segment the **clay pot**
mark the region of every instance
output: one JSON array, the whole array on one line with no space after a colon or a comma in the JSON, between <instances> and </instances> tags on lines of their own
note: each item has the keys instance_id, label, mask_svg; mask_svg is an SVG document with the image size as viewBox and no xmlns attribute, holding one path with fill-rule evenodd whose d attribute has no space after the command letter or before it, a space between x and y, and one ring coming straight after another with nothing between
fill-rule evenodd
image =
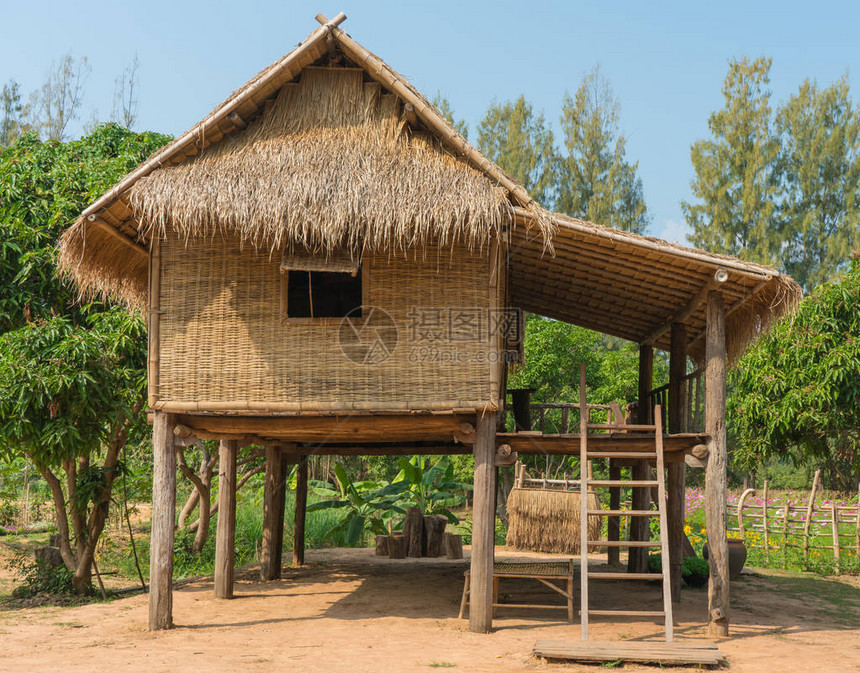
<instances>
[{"instance_id":1,"label":"clay pot","mask_svg":"<svg viewBox=\"0 0 860 673\"><path fill-rule=\"evenodd\" d=\"M729 558L729 576L730 580L735 580L739 578L747 557L747 552L743 540L732 538L727 538ZM703 558L708 559L708 545L706 542L702 551Z\"/></svg>"}]
</instances>

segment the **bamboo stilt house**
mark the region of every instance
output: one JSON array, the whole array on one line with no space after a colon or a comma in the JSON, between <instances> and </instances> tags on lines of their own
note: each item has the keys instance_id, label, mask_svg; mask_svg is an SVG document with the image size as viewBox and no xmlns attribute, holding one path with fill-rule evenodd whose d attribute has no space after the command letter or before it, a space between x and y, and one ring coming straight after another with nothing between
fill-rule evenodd
<instances>
[{"instance_id":1,"label":"bamboo stilt house","mask_svg":"<svg viewBox=\"0 0 860 673\"><path fill-rule=\"evenodd\" d=\"M800 294L796 283L770 268L611 229L546 211L517 183L470 145L405 78L341 30L342 14L318 27L294 50L256 75L190 130L136 168L86 209L60 240L60 267L85 294L108 297L145 312L149 327L148 400L152 414L154 465L151 628L169 626L175 486L174 442L192 437L220 439L222 466L231 464L239 447L252 442L268 447L262 575L279 577L284 464L312 453L356 454L473 453L476 461L471 628L484 632L491 625L492 498L508 363L520 355L521 312L532 312L642 343L643 349L670 348L678 325L686 330L685 348L699 362L707 358L714 326L722 325L717 361L731 360L771 321L789 310ZM232 529L219 523L216 593L232 596ZM519 452L577 453L576 443L564 437L530 438L519 436ZM696 442L709 442L712 455L725 453L719 424L712 433L666 440L681 459ZM220 512L229 512L236 499L225 479ZM720 375L717 368L708 390L720 392Z\"/></svg>"}]
</instances>

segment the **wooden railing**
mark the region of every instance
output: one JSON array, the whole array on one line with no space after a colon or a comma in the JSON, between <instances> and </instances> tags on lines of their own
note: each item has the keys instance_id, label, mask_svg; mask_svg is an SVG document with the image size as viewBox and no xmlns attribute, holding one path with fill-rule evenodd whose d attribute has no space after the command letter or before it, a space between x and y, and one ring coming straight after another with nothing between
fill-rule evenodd
<instances>
[{"instance_id":1,"label":"wooden railing","mask_svg":"<svg viewBox=\"0 0 860 673\"><path fill-rule=\"evenodd\" d=\"M579 432L580 416L580 403L528 403L528 422L524 423L522 418L514 420L513 431L526 429L552 435L573 434ZM588 404L588 412L596 413L598 418L591 417L593 422L608 422L610 410L610 406ZM509 412L515 412L516 404L507 404L505 408Z\"/></svg>"},{"instance_id":2,"label":"wooden railing","mask_svg":"<svg viewBox=\"0 0 860 673\"><path fill-rule=\"evenodd\" d=\"M508 430L528 430L539 431L544 434L576 434L579 428L579 403L556 402L550 403L534 403L529 400L530 390L508 391L513 394L513 403L505 406L506 412L512 412L516 421L511 420L507 422ZM686 410L681 429L682 432L703 432L705 424L704 413L704 373L700 369L683 376L682 383L686 392ZM654 409L658 404L661 409L663 428L668 429L669 385L663 385L649 392L646 401L650 409L649 422L653 420ZM589 410L597 413L597 418L592 418L591 422L609 422L610 406L588 404Z\"/></svg>"},{"instance_id":3,"label":"wooden railing","mask_svg":"<svg viewBox=\"0 0 860 673\"><path fill-rule=\"evenodd\" d=\"M705 424L704 411L704 374L702 370L697 370L683 377L682 382L686 392L686 412L681 428L681 432L703 432ZM649 392L647 399L650 410L650 416L653 420L655 405L660 405L662 412L663 427L669 428L668 410L669 406L669 384L659 387Z\"/></svg>"}]
</instances>

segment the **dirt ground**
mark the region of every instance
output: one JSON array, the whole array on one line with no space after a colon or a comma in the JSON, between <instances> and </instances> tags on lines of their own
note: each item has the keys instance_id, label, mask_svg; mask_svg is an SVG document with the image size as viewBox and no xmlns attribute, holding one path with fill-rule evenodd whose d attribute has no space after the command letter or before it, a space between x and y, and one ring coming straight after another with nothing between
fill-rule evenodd
<instances>
[{"instance_id":1,"label":"dirt ground","mask_svg":"<svg viewBox=\"0 0 860 673\"><path fill-rule=\"evenodd\" d=\"M62 671L66 673L98 670L156 672L284 671L291 670L359 673L454 668L465 671L600 670L597 666L547 662L531 656L536 639L578 639L579 627L565 623L565 611L499 610L492 635L471 634L457 615L466 561L426 559L391 560L373 556L373 550L311 550L306 568L285 568L282 581L259 583L254 567L239 571L235 601L214 600L211 580L180 587L174 594L175 629L157 633L147 632L147 596L139 595L115 601L76 606L0 610L0 671ZM793 576L769 571L745 576L733 585L732 637L719 643L733 672L860 671L860 582ZM594 606L659 605L660 587L648 586L634 593L630 582L592 583ZM706 590L686 590L675 617L679 639L705 639ZM594 620L591 631L593 640L633 640L659 638L662 630L654 622ZM549 595L536 582L505 580L500 587L503 601L527 603ZM536 554L509 553L499 548L496 560L547 558ZM657 670L628 664L624 671Z\"/></svg>"}]
</instances>

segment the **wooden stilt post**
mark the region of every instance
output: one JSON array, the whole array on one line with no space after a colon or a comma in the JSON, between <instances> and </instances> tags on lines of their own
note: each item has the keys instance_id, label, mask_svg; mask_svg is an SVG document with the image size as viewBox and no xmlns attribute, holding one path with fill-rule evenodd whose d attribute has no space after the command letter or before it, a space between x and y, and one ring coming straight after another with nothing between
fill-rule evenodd
<instances>
[{"instance_id":1,"label":"wooden stilt post","mask_svg":"<svg viewBox=\"0 0 860 673\"><path fill-rule=\"evenodd\" d=\"M614 516L607 518L607 541L616 541L620 540L620 517ZM621 507L621 491L620 487L609 487L609 510L619 511ZM607 561L610 566L617 566L620 564L620 549L616 546L611 546L607 548ZM609 459L609 479L615 481L620 481L621 477L621 469L616 459Z\"/></svg>"},{"instance_id":2,"label":"wooden stilt post","mask_svg":"<svg viewBox=\"0 0 860 673\"><path fill-rule=\"evenodd\" d=\"M279 544L282 540L283 508L283 488L281 480L282 470L282 455L280 447L271 445L266 448L266 464L264 490L263 532L260 575L262 581L278 580L280 576L280 553ZM280 524L281 534L277 533Z\"/></svg>"},{"instance_id":3,"label":"wooden stilt post","mask_svg":"<svg viewBox=\"0 0 860 673\"><path fill-rule=\"evenodd\" d=\"M308 461L307 456L300 456L297 472L293 542L293 567L299 567L304 565L305 542L305 530L307 499L308 473Z\"/></svg>"},{"instance_id":4,"label":"wooden stilt post","mask_svg":"<svg viewBox=\"0 0 860 673\"><path fill-rule=\"evenodd\" d=\"M705 407L705 418L709 452L705 478L706 504L706 521L708 537L710 574L708 596L708 618L710 635L729 636L729 576L726 522L727 506L727 440L725 419L726 405L726 339L724 299L720 291L712 290L708 293L706 338Z\"/></svg>"},{"instance_id":5,"label":"wooden stilt post","mask_svg":"<svg viewBox=\"0 0 860 673\"><path fill-rule=\"evenodd\" d=\"M476 440L473 448L475 464L474 473L472 542L470 574L471 578L470 589L469 627L472 632L481 633L489 633L492 627L493 566L494 560L495 514L493 507L495 488L495 441L497 412L488 412L478 417L476 431Z\"/></svg>"},{"instance_id":6,"label":"wooden stilt post","mask_svg":"<svg viewBox=\"0 0 860 673\"><path fill-rule=\"evenodd\" d=\"M638 423L643 424L651 424L651 411L648 395L653 386L653 349L651 345L641 344L639 348L638 416ZM631 541L647 541L650 536L649 518L645 517L631 517L629 528L629 537ZM647 548L630 548L628 552L628 572L635 573L647 572L647 561L648 553ZM644 510L650 508L651 498L650 489L644 488L633 488L632 493L632 509ZM648 460L637 460L633 469L633 480L651 480L651 468Z\"/></svg>"},{"instance_id":7,"label":"wooden stilt post","mask_svg":"<svg viewBox=\"0 0 860 673\"><path fill-rule=\"evenodd\" d=\"M272 579L281 579L283 560L283 541L284 535L285 513L286 479L289 473L291 463L283 453L283 447L281 447L280 460L280 469L279 476L275 492L275 509L277 516L277 521L275 531L273 562L276 576Z\"/></svg>"},{"instance_id":8,"label":"wooden stilt post","mask_svg":"<svg viewBox=\"0 0 860 673\"><path fill-rule=\"evenodd\" d=\"M667 489L668 497L667 518L671 588L673 602L680 602L681 593L685 504L685 462L671 462L667 466L668 478ZM686 411L687 407L685 382L687 354L687 337L684 325L679 323L673 323L671 327L668 418L670 434L685 432Z\"/></svg>"},{"instance_id":9,"label":"wooden stilt post","mask_svg":"<svg viewBox=\"0 0 860 673\"><path fill-rule=\"evenodd\" d=\"M236 488L238 440L221 440L219 450L219 507L216 534L216 545L214 583L214 594L216 598L233 599L235 548Z\"/></svg>"},{"instance_id":10,"label":"wooden stilt post","mask_svg":"<svg viewBox=\"0 0 860 673\"><path fill-rule=\"evenodd\" d=\"M176 490L176 457L174 441L175 416L156 411L153 420L153 484L150 558L149 630L167 629L173 627L172 610L172 581L174 542Z\"/></svg>"}]
</instances>

